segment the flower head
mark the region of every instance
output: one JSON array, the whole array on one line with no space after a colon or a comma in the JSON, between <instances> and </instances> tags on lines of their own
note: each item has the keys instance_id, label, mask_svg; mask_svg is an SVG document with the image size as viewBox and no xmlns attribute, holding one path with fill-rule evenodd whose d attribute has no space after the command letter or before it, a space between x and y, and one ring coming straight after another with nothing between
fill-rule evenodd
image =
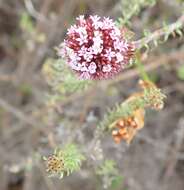
<instances>
[{"instance_id":1,"label":"flower head","mask_svg":"<svg viewBox=\"0 0 184 190\"><path fill-rule=\"evenodd\" d=\"M60 46L59 51L59 55L64 58L65 58L68 64L75 72L79 74L80 78L85 79L107 79L112 77L121 71L129 62L132 56L133 56L134 48L133 44L127 41L124 36L119 29L111 19L107 18L101 18L95 15L96 16L91 16L86 19L82 16L79 16L77 19L76 25L72 26L68 29L67 36L64 42Z\"/></svg>"},{"instance_id":2,"label":"flower head","mask_svg":"<svg viewBox=\"0 0 184 190\"><path fill-rule=\"evenodd\" d=\"M55 155L53 155L51 156L47 159L47 170L48 172L52 172L59 173L61 170L62 172L64 167L63 160Z\"/></svg>"},{"instance_id":3,"label":"flower head","mask_svg":"<svg viewBox=\"0 0 184 190\"><path fill-rule=\"evenodd\" d=\"M85 159L83 155L81 154L75 144L68 144L62 149L59 148L55 149L54 153L47 158L46 157L42 158L45 160L46 164L47 171L50 175L50 176L63 178L64 175L69 175L73 172L79 169L83 160Z\"/></svg>"},{"instance_id":4,"label":"flower head","mask_svg":"<svg viewBox=\"0 0 184 190\"><path fill-rule=\"evenodd\" d=\"M129 144L132 140L138 131L144 127L144 116L145 112L144 109L137 109L129 116L125 118L122 118L118 120L114 123L114 128L116 129L113 129L112 134L113 137L115 142L118 143L120 143L121 140L124 140Z\"/></svg>"}]
</instances>

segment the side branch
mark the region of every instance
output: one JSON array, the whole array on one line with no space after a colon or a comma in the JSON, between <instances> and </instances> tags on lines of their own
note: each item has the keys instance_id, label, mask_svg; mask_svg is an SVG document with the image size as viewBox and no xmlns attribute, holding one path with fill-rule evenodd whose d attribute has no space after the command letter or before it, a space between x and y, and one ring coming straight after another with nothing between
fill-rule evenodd
<instances>
[{"instance_id":1,"label":"side branch","mask_svg":"<svg viewBox=\"0 0 184 190\"><path fill-rule=\"evenodd\" d=\"M181 28L184 27L184 14L174 23L169 25L169 26L161 28L157 30L148 36L134 42L135 47L138 49L142 48L144 45L150 43L152 41L153 41L157 40L163 36L167 36L171 34L175 31L179 29L183 29Z\"/></svg>"}]
</instances>

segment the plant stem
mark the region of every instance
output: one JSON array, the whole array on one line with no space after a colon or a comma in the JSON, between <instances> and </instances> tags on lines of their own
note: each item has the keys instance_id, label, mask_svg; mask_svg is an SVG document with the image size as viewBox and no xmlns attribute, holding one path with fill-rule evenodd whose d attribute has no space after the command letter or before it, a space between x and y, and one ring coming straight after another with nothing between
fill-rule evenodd
<instances>
[{"instance_id":1,"label":"plant stem","mask_svg":"<svg viewBox=\"0 0 184 190\"><path fill-rule=\"evenodd\" d=\"M150 43L152 41L158 40L159 38L163 36L172 34L174 32L179 29L182 29L184 26L184 14L180 16L176 22L171 24L166 27L168 28L164 27L157 30L147 37L145 37L141 39L134 42L135 47L138 49L142 48L144 45Z\"/></svg>"},{"instance_id":2,"label":"plant stem","mask_svg":"<svg viewBox=\"0 0 184 190\"><path fill-rule=\"evenodd\" d=\"M137 51L136 56L135 64L140 74L141 78L145 81L150 81L150 79L148 75L145 70L144 65L142 64L139 52L138 53Z\"/></svg>"}]
</instances>

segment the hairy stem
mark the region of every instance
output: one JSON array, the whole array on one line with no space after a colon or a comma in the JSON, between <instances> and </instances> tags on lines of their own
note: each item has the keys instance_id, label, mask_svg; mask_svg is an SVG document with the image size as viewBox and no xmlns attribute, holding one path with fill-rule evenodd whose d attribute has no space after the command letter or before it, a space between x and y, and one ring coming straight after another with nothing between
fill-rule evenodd
<instances>
[{"instance_id":1,"label":"hairy stem","mask_svg":"<svg viewBox=\"0 0 184 190\"><path fill-rule=\"evenodd\" d=\"M166 27L161 28L157 30L148 36L134 42L135 47L138 49L142 48L142 47L151 42L157 40L163 36L169 35L171 34L175 31L179 29L182 29L184 26L184 13L176 22L171 24Z\"/></svg>"}]
</instances>

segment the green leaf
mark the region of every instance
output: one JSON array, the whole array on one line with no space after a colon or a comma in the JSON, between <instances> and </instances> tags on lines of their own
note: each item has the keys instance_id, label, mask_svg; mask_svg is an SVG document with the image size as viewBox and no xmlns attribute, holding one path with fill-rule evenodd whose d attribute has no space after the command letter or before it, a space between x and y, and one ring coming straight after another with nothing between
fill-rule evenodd
<instances>
[{"instance_id":1,"label":"green leaf","mask_svg":"<svg viewBox=\"0 0 184 190\"><path fill-rule=\"evenodd\" d=\"M122 185L123 177L124 176L117 175L119 176L115 176L112 181L111 186L112 189L116 189Z\"/></svg>"},{"instance_id":2,"label":"green leaf","mask_svg":"<svg viewBox=\"0 0 184 190\"><path fill-rule=\"evenodd\" d=\"M30 33L32 33L34 31L34 27L31 17L25 12L23 12L20 18L20 27L24 30L25 30Z\"/></svg>"},{"instance_id":3,"label":"green leaf","mask_svg":"<svg viewBox=\"0 0 184 190\"><path fill-rule=\"evenodd\" d=\"M175 33L176 32L180 37L183 37L183 33L181 29L176 29Z\"/></svg>"},{"instance_id":4,"label":"green leaf","mask_svg":"<svg viewBox=\"0 0 184 190\"><path fill-rule=\"evenodd\" d=\"M179 79L184 80L184 65L183 65L179 67L177 71L177 75Z\"/></svg>"}]
</instances>

